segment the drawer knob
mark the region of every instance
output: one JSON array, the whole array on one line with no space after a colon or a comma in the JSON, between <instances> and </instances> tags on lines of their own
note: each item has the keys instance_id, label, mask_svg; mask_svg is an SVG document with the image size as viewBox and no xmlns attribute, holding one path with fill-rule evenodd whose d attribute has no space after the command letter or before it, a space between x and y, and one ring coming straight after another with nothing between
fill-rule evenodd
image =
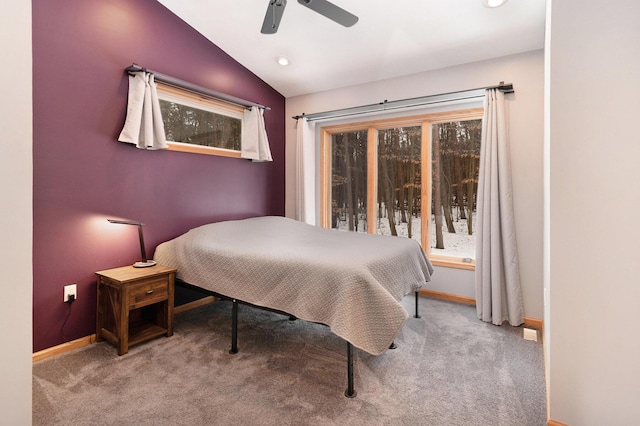
<instances>
[{"instance_id":1,"label":"drawer knob","mask_svg":"<svg viewBox=\"0 0 640 426\"><path fill-rule=\"evenodd\" d=\"M145 293L148 295L152 294L154 291L155 290L149 290Z\"/></svg>"}]
</instances>

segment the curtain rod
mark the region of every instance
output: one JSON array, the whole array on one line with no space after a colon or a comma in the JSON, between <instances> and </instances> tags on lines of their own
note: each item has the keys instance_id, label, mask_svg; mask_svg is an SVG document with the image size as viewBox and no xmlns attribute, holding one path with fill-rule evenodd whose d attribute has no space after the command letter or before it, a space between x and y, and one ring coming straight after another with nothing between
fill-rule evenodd
<instances>
[{"instance_id":1,"label":"curtain rod","mask_svg":"<svg viewBox=\"0 0 640 426\"><path fill-rule=\"evenodd\" d=\"M194 92L207 95L215 98L246 107L256 106L265 110L270 110L270 108L253 102L229 95L191 83L174 77L132 64L132 65L124 69L128 73L133 73L142 71L152 73L156 80Z\"/></svg>"},{"instance_id":2,"label":"curtain rod","mask_svg":"<svg viewBox=\"0 0 640 426\"><path fill-rule=\"evenodd\" d=\"M499 85L461 91L419 97L393 101L389 101L385 100L379 103L316 113L299 115L292 117L293 119L306 118L309 120L316 120L330 118L335 118L381 111L387 111L396 109L427 105L458 100L472 99L484 96L486 89L497 89L504 93L514 93L513 85L500 82Z\"/></svg>"}]
</instances>

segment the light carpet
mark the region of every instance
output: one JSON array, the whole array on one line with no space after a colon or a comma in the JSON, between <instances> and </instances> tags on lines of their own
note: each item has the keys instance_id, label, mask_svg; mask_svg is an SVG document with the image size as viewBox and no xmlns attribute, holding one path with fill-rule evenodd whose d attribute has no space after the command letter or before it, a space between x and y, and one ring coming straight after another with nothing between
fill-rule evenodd
<instances>
[{"instance_id":1,"label":"light carpet","mask_svg":"<svg viewBox=\"0 0 640 426\"><path fill-rule=\"evenodd\" d=\"M33 425L418 425L546 425L546 400L542 343L522 339L522 328L492 325L476 319L475 307L420 297L420 319L413 318L413 295L402 300L410 316L396 340L398 348L375 357L356 349L354 362L356 398L346 398L346 343L324 326L302 321L289 321L288 317L241 305L239 317L239 354L230 355L230 302L218 302L176 315L174 336L163 337L132 347L127 355L119 357L114 347L103 342L33 364Z\"/></svg>"}]
</instances>

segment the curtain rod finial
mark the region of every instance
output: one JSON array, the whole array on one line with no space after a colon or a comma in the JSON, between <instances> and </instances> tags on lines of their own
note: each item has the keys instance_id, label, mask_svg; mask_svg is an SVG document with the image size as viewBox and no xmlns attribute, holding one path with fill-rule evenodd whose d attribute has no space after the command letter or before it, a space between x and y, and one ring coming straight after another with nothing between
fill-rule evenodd
<instances>
[{"instance_id":1,"label":"curtain rod finial","mask_svg":"<svg viewBox=\"0 0 640 426\"><path fill-rule=\"evenodd\" d=\"M515 93L512 83L506 84L505 85L504 81L501 81L499 85L498 84L497 89L506 94L513 93Z\"/></svg>"}]
</instances>

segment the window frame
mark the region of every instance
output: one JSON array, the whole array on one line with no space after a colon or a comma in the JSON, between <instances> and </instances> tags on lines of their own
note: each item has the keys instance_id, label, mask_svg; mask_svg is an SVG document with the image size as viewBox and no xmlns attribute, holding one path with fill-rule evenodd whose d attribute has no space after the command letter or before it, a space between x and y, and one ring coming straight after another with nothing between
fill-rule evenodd
<instances>
[{"instance_id":1,"label":"window frame","mask_svg":"<svg viewBox=\"0 0 640 426\"><path fill-rule=\"evenodd\" d=\"M182 105L199 109L217 114L239 119L241 122L241 129L240 140L242 140L244 129L244 107L239 105L227 102L182 88L160 82L156 82L157 88L158 99L176 103ZM234 150L228 149L167 140L168 150L174 151L227 157L236 158L241 158L241 150Z\"/></svg>"},{"instance_id":2,"label":"window frame","mask_svg":"<svg viewBox=\"0 0 640 426\"><path fill-rule=\"evenodd\" d=\"M374 219L367 221L368 233L376 234L377 208L377 181L378 167L377 160L378 130L398 127L421 126L422 130L421 165L422 176L428 176L428 182L422 182L421 189L421 196L423 200L431 200L431 172L432 125L447 122L483 119L484 108L469 108L400 117L386 118L330 125L320 127L319 170L320 181L319 190L320 211L319 226L331 229L331 176L332 172L331 155L331 136L336 133L349 132L367 129L367 216ZM421 216L421 226L423 230L421 237L421 245L434 265L469 270L475 270L475 259L470 262L457 257L432 254L430 249L431 221L431 202L427 202L425 211Z\"/></svg>"}]
</instances>

